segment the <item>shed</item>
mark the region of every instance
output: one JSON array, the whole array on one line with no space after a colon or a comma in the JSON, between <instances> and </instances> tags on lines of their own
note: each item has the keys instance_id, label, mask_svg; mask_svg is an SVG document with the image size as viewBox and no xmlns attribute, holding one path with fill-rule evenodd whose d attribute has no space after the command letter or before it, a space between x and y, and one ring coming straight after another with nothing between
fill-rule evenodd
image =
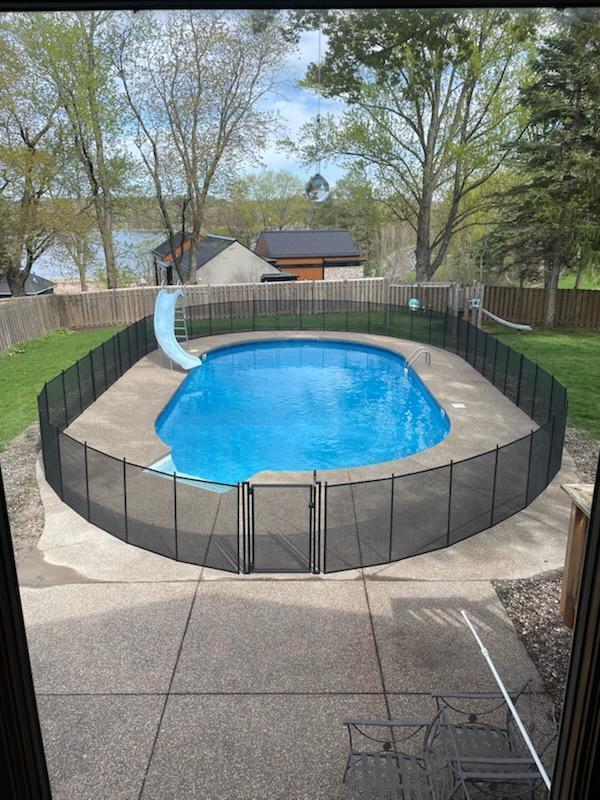
<instances>
[{"instance_id":1,"label":"shed","mask_svg":"<svg viewBox=\"0 0 600 800\"><path fill-rule=\"evenodd\" d=\"M275 266L285 270L289 270L298 275L298 280L331 280L363 277L363 263L358 246L354 242L349 231L342 229L316 229L314 230L270 230L261 232L255 247L255 252Z\"/></svg>"},{"instance_id":2,"label":"shed","mask_svg":"<svg viewBox=\"0 0 600 800\"><path fill-rule=\"evenodd\" d=\"M235 238L209 234L199 237L196 243L196 255L197 261L196 280L197 284L219 284L252 283L260 282L265 274L281 275L281 270L246 247ZM172 283L178 279L173 267L171 247L168 239L152 251L154 262L154 272L157 285L163 282ZM172 241L177 254L181 255L180 268L185 273L189 275L191 242L189 235L183 236L180 232Z\"/></svg>"}]
</instances>

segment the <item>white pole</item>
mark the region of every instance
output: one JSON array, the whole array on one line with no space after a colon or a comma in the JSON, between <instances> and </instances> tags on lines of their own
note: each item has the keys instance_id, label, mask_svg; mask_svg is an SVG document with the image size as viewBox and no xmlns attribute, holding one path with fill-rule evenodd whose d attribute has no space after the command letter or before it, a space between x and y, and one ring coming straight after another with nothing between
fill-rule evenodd
<instances>
[{"instance_id":1,"label":"white pole","mask_svg":"<svg viewBox=\"0 0 600 800\"><path fill-rule=\"evenodd\" d=\"M536 751L525 727L505 687L487 650L470 620L464 610L460 611L479 646L483 656L487 663L496 681L526 744L549 791L551 788L551 781Z\"/></svg>"}]
</instances>

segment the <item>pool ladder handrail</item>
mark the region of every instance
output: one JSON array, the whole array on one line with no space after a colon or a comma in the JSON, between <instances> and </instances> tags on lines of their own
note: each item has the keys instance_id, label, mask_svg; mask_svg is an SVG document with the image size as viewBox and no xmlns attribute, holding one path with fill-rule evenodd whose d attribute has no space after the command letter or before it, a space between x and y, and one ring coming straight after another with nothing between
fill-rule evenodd
<instances>
[{"instance_id":1,"label":"pool ladder handrail","mask_svg":"<svg viewBox=\"0 0 600 800\"><path fill-rule=\"evenodd\" d=\"M422 346L418 346L413 352L406 361L405 367L406 371L420 356L423 356L427 365L431 365L431 351L426 348Z\"/></svg>"}]
</instances>

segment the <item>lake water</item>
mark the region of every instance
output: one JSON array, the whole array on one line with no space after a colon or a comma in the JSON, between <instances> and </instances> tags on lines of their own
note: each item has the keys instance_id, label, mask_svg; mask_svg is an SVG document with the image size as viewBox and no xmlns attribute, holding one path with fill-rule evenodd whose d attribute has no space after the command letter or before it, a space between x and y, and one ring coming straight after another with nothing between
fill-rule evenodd
<instances>
[{"instance_id":1,"label":"lake water","mask_svg":"<svg viewBox=\"0 0 600 800\"><path fill-rule=\"evenodd\" d=\"M116 258L119 265L126 265L135 272L147 278L149 265L151 264L150 251L158 244L166 238L164 233L155 231L115 230L113 234ZM78 279L79 275L74 263L61 248L51 247L36 261L32 272L51 280L66 279ZM88 270L88 278L92 278L95 270L104 266L104 257L99 235L95 244L96 255L94 265Z\"/></svg>"}]
</instances>

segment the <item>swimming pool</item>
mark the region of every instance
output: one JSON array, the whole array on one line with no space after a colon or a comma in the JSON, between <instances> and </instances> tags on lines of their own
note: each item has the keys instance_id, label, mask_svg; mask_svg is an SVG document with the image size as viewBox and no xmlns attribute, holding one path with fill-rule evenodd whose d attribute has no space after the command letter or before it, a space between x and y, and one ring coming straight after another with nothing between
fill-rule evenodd
<instances>
[{"instance_id":1,"label":"swimming pool","mask_svg":"<svg viewBox=\"0 0 600 800\"><path fill-rule=\"evenodd\" d=\"M172 466L180 473L210 481L230 483L246 480L261 470L286 471L320 470L362 466L403 457L436 445L447 436L451 425L446 414L412 369L405 370L405 359L388 350L356 343L296 339L244 343L210 351L201 366L192 370L156 420L156 433L171 449Z\"/></svg>"}]
</instances>

